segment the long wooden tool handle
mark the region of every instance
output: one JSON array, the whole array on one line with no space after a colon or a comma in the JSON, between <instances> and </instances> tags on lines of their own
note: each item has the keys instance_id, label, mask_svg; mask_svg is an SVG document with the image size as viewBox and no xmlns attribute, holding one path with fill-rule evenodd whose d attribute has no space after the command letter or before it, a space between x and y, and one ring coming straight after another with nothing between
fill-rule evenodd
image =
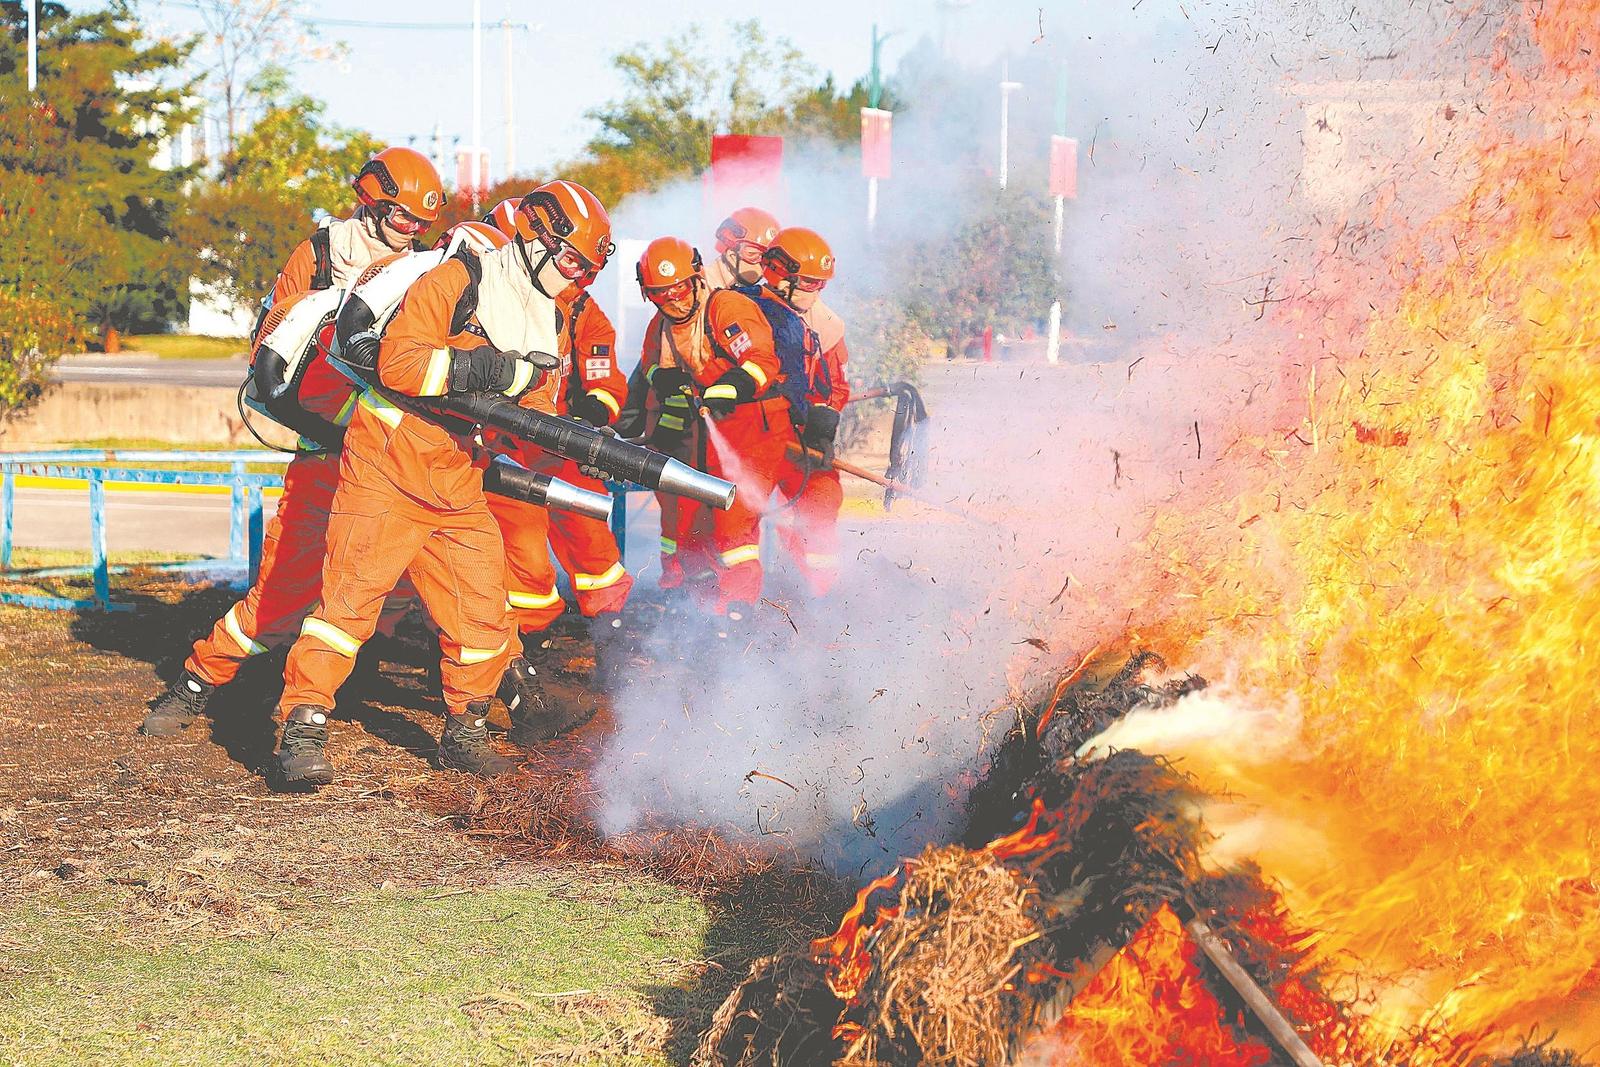
<instances>
[{"instance_id":1,"label":"long wooden tool handle","mask_svg":"<svg viewBox=\"0 0 1600 1067\"><path fill-rule=\"evenodd\" d=\"M832 469L857 477L934 508L957 516L979 525L993 527L997 524L957 505L936 500L902 482L888 478L851 463L836 458L831 461ZM787 447L790 454L796 456L804 455L815 461L823 459L822 453L804 448L799 443L792 443Z\"/></svg>"}]
</instances>

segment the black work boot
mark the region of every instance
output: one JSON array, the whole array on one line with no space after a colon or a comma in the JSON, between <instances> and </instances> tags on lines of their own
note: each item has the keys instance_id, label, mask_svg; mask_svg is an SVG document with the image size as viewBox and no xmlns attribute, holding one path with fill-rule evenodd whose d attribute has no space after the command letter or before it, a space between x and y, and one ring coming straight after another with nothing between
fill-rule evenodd
<instances>
[{"instance_id":1,"label":"black work boot","mask_svg":"<svg viewBox=\"0 0 1600 1067\"><path fill-rule=\"evenodd\" d=\"M436 765L441 769L452 769L484 777L492 777L512 770L516 766L489 746L487 728L488 701L470 703L465 714L447 714L443 734L437 750Z\"/></svg>"},{"instance_id":2,"label":"black work boot","mask_svg":"<svg viewBox=\"0 0 1600 1067\"><path fill-rule=\"evenodd\" d=\"M200 715L216 688L185 669L166 691L150 707L138 732L148 736L176 736L189 727Z\"/></svg>"},{"instance_id":3,"label":"black work boot","mask_svg":"<svg viewBox=\"0 0 1600 1067\"><path fill-rule=\"evenodd\" d=\"M525 748L553 738L584 724L593 718L596 709L593 705L579 706L550 699L544 689L537 670L528 658L518 657L511 661L500 687L499 696L507 707L511 725L507 738L512 743Z\"/></svg>"},{"instance_id":4,"label":"black work boot","mask_svg":"<svg viewBox=\"0 0 1600 1067\"><path fill-rule=\"evenodd\" d=\"M589 623L594 647L595 666L592 678L593 686L597 691L612 692L625 681L632 659L639 647L637 636L626 626L620 613L607 612L596 615Z\"/></svg>"},{"instance_id":5,"label":"black work boot","mask_svg":"<svg viewBox=\"0 0 1600 1067\"><path fill-rule=\"evenodd\" d=\"M315 705L297 705L291 711L284 725L276 757L276 787L288 791L304 791L330 784L334 777L334 769L325 756L329 710Z\"/></svg>"}]
</instances>

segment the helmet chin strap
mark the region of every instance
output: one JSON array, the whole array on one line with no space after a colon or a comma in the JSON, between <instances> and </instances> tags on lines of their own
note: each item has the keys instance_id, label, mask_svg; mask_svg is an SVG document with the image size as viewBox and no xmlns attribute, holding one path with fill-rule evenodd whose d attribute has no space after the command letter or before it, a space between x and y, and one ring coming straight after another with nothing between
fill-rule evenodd
<instances>
[{"instance_id":1,"label":"helmet chin strap","mask_svg":"<svg viewBox=\"0 0 1600 1067\"><path fill-rule=\"evenodd\" d=\"M519 255L529 276L531 284L541 293L554 300L555 295L548 292L540 280L540 276L545 266L554 258L554 254L550 252L541 245L542 257L536 267L529 257L526 240L519 234L515 240Z\"/></svg>"}]
</instances>

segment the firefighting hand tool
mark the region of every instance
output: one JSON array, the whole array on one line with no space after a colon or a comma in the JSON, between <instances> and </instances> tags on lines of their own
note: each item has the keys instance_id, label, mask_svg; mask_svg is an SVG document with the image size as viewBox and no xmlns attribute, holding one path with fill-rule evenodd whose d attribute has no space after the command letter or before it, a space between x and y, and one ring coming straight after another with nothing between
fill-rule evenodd
<instances>
[{"instance_id":1,"label":"firefighting hand tool","mask_svg":"<svg viewBox=\"0 0 1600 1067\"><path fill-rule=\"evenodd\" d=\"M918 491L911 486L888 478L846 461L835 458L825 464L834 470L860 478L893 491L897 495L914 499L936 509L952 514L982 526L997 528L997 524L957 505L935 500ZM823 455L802 448L798 443L791 443L788 447L789 454L813 463L823 464Z\"/></svg>"},{"instance_id":2,"label":"firefighting hand tool","mask_svg":"<svg viewBox=\"0 0 1600 1067\"><path fill-rule=\"evenodd\" d=\"M930 417L919 391L909 383L899 382L872 388L851 396L848 403L893 397L896 403L891 429L887 478L917 488L925 484L930 445L929 441ZM885 510L891 509L896 490L886 488L884 499Z\"/></svg>"},{"instance_id":3,"label":"firefighting hand tool","mask_svg":"<svg viewBox=\"0 0 1600 1067\"><path fill-rule=\"evenodd\" d=\"M539 506L568 511L605 522L611 521L612 496L580 488L546 473L531 471L502 456L497 456L484 473L484 491Z\"/></svg>"},{"instance_id":4,"label":"firefighting hand tool","mask_svg":"<svg viewBox=\"0 0 1600 1067\"><path fill-rule=\"evenodd\" d=\"M448 413L499 429L547 451L649 489L687 497L725 511L732 506L736 489L733 483L712 476L662 454L624 442L597 429L572 420L520 406L505 397L488 394L443 398L438 406ZM384 392L391 400L412 405L415 401Z\"/></svg>"}]
</instances>

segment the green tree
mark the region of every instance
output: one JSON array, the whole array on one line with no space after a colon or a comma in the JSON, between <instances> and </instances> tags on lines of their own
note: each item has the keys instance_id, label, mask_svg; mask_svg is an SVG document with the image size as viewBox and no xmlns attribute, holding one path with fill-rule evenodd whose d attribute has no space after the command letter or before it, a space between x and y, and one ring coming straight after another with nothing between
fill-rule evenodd
<instances>
[{"instance_id":1,"label":"green tree","mask_svg":"<svg viewBox=\"0 0 1600 1067\"><path fill-rule=\"evenodd\" d=\"M119 0L103 10L74 15L58 2L39 5L39 90L30 96L26 86L26 11L18 0L0 0L0 191L0 295L0 316L31 315L35 322L0 322L0 411L28 400L47 364L30 350L53 355L91 323L107 331L138 307L166 315L176 311L182 259L170 241L170 221L188 174L154 166L160 143L192 120L176 72L186 55L186 46L146 40L126 4Z\"/></svg>"},{"instance_id":2,"label":"green tree","mask_svg":"<svg viewBox=\"0 0 1600 1067\"><path fill-rule=\"evenodd\" d=\"M918 263L919 267L898 298L909 316L928 335L958 347L981 335L986 327L1017 335L1036 323L1057 293L1050 234L1053 209L1044 195L994 189L978 178L961 197L971 214L955 231L926 242L912 242L887 254L886 261Z\"/></svg>"},{"instance_id":3,"label":"green tree","mask_svg":"<svg viewBox=\"0 0 1600 1067\"><path fill-rule=\"evenodd\" d=\"M268 290L284 261L313 228L317 211L345 216L355 201L349 184L366 160L384 146L369 134L326 124L323 103L291 90L281 70L268 69L253 84L252 91L268 103L253 127L238 136L233 154L225 161L217 178L197 186L179 227L185 244L198 251L194 275L213 285L240 305L251 306Z\"/></svg>"},{"instance_id":4,"label":"green tree","mask_svg":"<svg viewBox=\"0 0 1600 1067\"><path fill-rule=\"evenodd\" d=\"M650 190L703 171L710 163L711 137L717 133L810 135L832 140L850 140L859 130L858 107L865 102L865 83L840 96L831 77L818 84L815 70L786 38L770 38L754 19L730 23L724 48L708 44L708 35L695 25L657 45L641 44L618 54L612 61L626 84L622 96L588 113L601 127L580 158L556 168L561 175L585 183L610 205L630 193Z\"/></svg>"}]
</instances>

